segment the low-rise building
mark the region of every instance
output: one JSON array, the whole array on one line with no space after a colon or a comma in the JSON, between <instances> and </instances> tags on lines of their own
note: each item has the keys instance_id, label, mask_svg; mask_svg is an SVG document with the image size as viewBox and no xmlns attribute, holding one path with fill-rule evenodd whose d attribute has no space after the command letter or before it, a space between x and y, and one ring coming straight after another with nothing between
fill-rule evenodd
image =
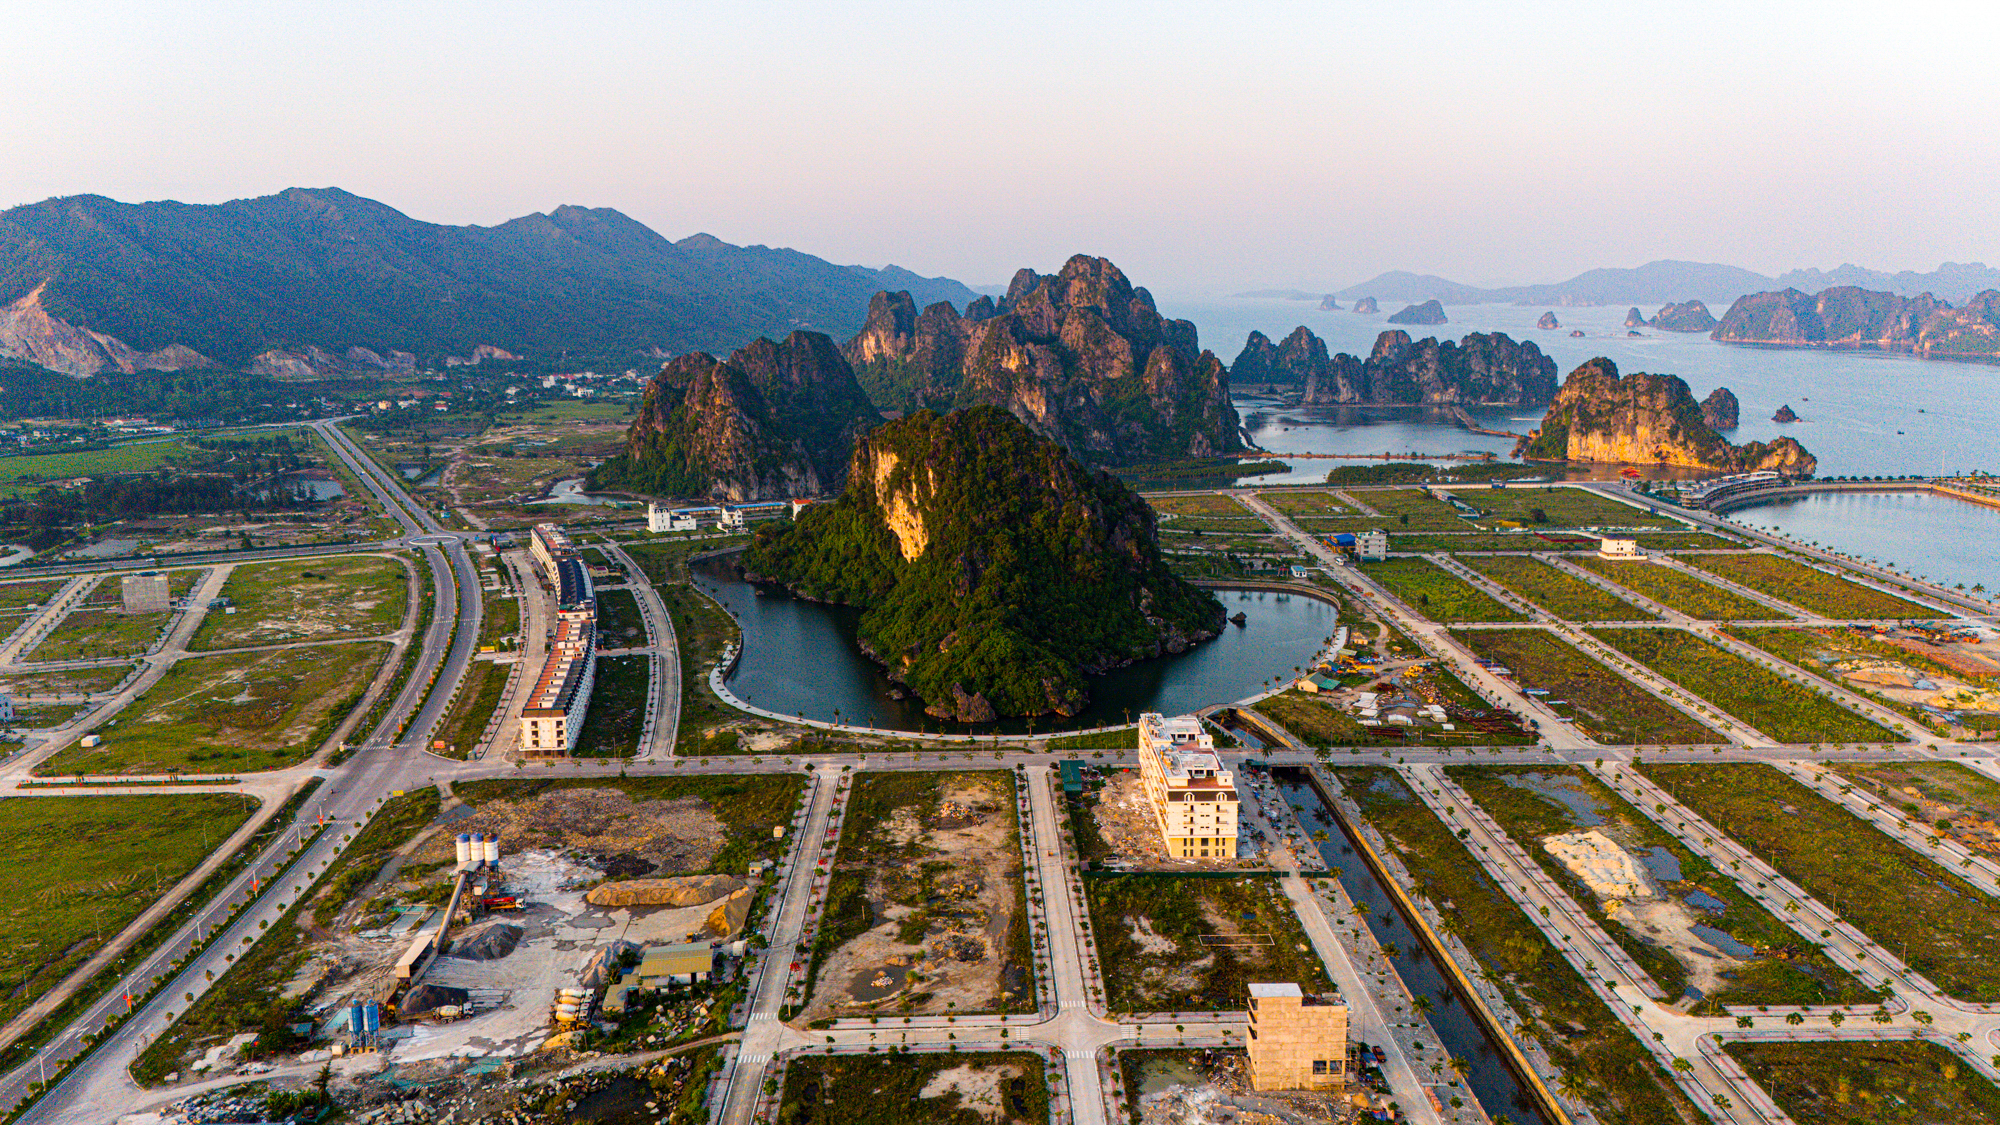
<instances>
[{"instance_id":1,"label":"low-rise building","mask_svg":"<svg viewBox=\"0 0 2000 1125\"><path fill-rule=\"evenodd\" d=\"M121 581L122 610L129 614L164 612L170 610L171 606L168 577L163 573L125 575Z\"/></svg>"},{"instance_id":2,"label":"low-rise building","mask_svg":"<svg viewBox=\"0 0 2000 1125\"><path fill-rule=\"evenodd\" d=\"M691 509L670 509L658 503L648 503L647 518L648 531L654 533L687 532L696 530L698 523Z\"/></svg>"},{"instance_id":3,"label":"low-rise building","mask_svg":"<svg viewBox=\"0 0 2000 1125\"><path fill-rule=\"evenodd\" d=\"M1168 856L1178 858L1235 858L1237 851L1238 800L1231 771L1224 769L1215 749L1213 737L1202 730L1198 719L1191 715L1170 718L1158 713L1142 714L1138 726L1141 781L1161 831Z\"/></svg>"},{"instance_id":4,"label":"low-rise building","mask_svg":"<svg viewBox=\"0 0 2000 1125\"><path fill-rule=\"evenodd\" d=\"M1364 561L1380 561L1386 559L1389 546L1388 534L1383 530L1375 529L1356 534L1356 555Z\"/></svg>"},{"instance_id":5,"label":"low-rise building","mask_svg":"<svg viewBox=\"0 0 2000 1125\"><path fill-rule=\"evenodd\" d=\"M1598 552L1600 557L1609 560L1636 560L1646 558L1634 538L1619 538L1608 537L1601 539Z\"/></svg>"},{"instance_id":6,"label":"low-rise building","mask_svg":"<svg viewBox=\"0 0 2000 1125\"><path fill-rule=\"evenodd\" d=\"M1337 997L1307 996L1296 983L1249 983L1247 1044L1249 1087L1254 1091L1325 1090L1342 1087L1350 1081L1347 1006Z\"/></svg>"}]
</instances>

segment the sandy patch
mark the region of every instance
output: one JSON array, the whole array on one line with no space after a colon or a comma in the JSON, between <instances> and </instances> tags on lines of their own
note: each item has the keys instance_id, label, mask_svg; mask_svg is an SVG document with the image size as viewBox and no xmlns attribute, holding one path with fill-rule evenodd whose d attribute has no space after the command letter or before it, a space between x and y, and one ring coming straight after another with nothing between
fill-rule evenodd
<instances>
[{"instance_id":1,"label":"sandy patch","mask_svg":"<svg viewBox=\"0 0 2000 1125\"><path fill-rule=\"evenodd\" d=\"M992 1067L961 1066L935 1073L918 1094L919 1098L925 1100L943 1097L954 1092L959 1095L961 1107L975 1111L990 1119L996 1119L1005 1115L1001 1094L1001 1082L1021 1075L1021 1070L1009 1063Z\"/></svg>"}]
</instances>

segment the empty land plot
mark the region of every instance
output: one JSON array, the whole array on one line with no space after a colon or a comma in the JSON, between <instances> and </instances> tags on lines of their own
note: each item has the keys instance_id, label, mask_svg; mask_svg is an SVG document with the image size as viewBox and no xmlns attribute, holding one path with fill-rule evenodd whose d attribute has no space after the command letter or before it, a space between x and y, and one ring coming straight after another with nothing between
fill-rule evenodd
<instances>
[{"instance_id":1,"label":"empty land plot","mask_svg":"<svg viewBox=\"0 0 2000 1125\"><path fill-rule=\"evenodd\" d=\"M807 976L804 1018L1033 1010L1036 1004L1021 863L1016 786L1012 772L994 771L862 773L855 782Z\"/></svg>"},{"instance_id":2,"label":"empty land plot","mask_svg":"<svg viewBox=\"0 0 2000 1125\"><path fill-rule=\"evenodd\" d=\"M1448 767L1452 778L1542 865L1670 996L1698 999L1697 1013L1718 1015L1730 1004L1801 1005L1872 1002L1878 997L1745 893L1737 884L1579 767L1478 767ZM1651 869L1654 894L1600 897L1545 846L1547 838L1585 830L1600 832ZM1735 939L1741 949L1718 939L1709 928Z\"/></svg>"},{"instance_id":3,"label":"empty land plot","mask_svg":"<svg viewBox=\"0 0 2000 1125\"><path fill-rule=\"evenodd\" d=\"M1318 957L1312 953L1290 902L1269 875L1225 877L1161 874L1114 875L1091 872L1083 882L1106 982L1108 1006L1115 1011L1240 1011L1250 981L1296 981L1309 994L1332 989Z\"/></svg>"},{"instance_id":4,"label":"empty land plot","mask_svg":"<svg viewBox=\"0 0 2000 1125\"><path fill-rule=\"evenodd\" d=\"M1353 514L1353 510L1330 493L1321 491L1273 491L1259 492L1259 498L1286 516L1340 516Z\"/></svg>"},{"instance_id":5,"label":"empty land plot","mask_svg":"<svg viewBox=\"0 0 2000 1125\"><path fill-rule=\"evenodd\" d=\"M1677 1125L1702 1119L1665 1070L1594 993L1573 966L1493 880L1481 863L1390 769L1339 769L1333 771L1345 790L1406 866L1418 892L1442 910L1444 929L1462 940L1561 1069L1584 1078L1583 1099L1600 1119L1638 1125Z\"/></svg>"},{"instance_id":6,"label":"empty land plot","mask_svg":"<svg viewBox=\"0 0 2000 1125\"><path fill-rule=\"evenodd\" d=\"M1887 948L1905 956L1908 964L1954 998L1988 1003L2000 999L2000 914L1995 901L1939 864L1915 852L1801 784L1764 764L1664 765L1648 763L1637 768L1684 803Z\"/></svg>"},{"instance_id":7,"label":"empty land plot","mask_svg":"<svg viewBox=\"0 0 2000 1125\"><path fill-rule=\"evenodd\" d=\"M1836 773L1883 803L1962 845L1990 856L2000 856L2000 783L1957 762L1934 761L1903 761L1878 763L1842 763Z\"/></svg>"},{"instance_id":8,"label":"empty land plot","mask_svg":"<svg viewBox=\"0 0 2000 1125\"><path fill-rule=\"evenodd\" d=\"M1524 688L1548 690L1542 700L1593 739L1612 744L1705 744L1725 741L1722 737L1568 643L1539 628L1512 630L1460 630L1452 636L1480 657L1505 665Z\"/></svg>"},{"instance_id":9,"label":"empty land plot","mask_svg":"<svg viewBox=\"0 0 2000 1125\"><path fill-rule=\"evenodd\" d=\"M1680 527L1676 521L1589 491L1573 488L1510 487L1505 489L1455 489L1453 494L1484 513L1481 524L1504 520L1556 527L1627 526ZM1538 510L1544 518L1534 518Z\"/></svg>"},{"instance_id":10,"label":"empty land plot","mask_svg":"<svg viewBox=\"0 0 2000 1125\"><path fill-rule=\"evenodd\" d=\"M1420 743L1436 745L1518 745L1534 741L1533 736L1516 729L1483 731L1466 726L1464 718L1455 718L1456 731L1446 731L1435 725L1409 726L1394 724L1370 727L1326 700L1293 689L1261 700L1253 709L1278 724L1302 742L1317 749L1343 746ZM1453 705L1485 713L1490 706L1448 672L1442 671L1431 678L1439 687L1438 695Z\"/></svg>"},{"instance_id":11,"label":"empty land plot","mask_svg":"<svg viewBox=\"0 0 2000 1125\"><path fill-rule=\"evenodd\" d=\"M49 580L0 583L0 615L26 610L28 607L43 604L66 584L67 579L53 579Z\"/></svg>"},{"instance_id":12,"label":"empty land plot","mask_svg":"<svg viewBox=\"0 0 2000 1125\"><path fill-rule=\"evenodd\" d=\"M1734 1042L1724 1048L1791 1120L1824 1125L1971 1125L2000 1122L2000 1089L1941 1045L1928 1041L1894 1040L1809 1043Z\"/></svg>"},{"instance_id":13,"label":"empty land plot","mask_svg":"<svg viewBox=\"0 0 2000 1125\"><path fill-rule=\"evenodd\" d=\"M1686 556L1683 562L1821 616L1839 619L1932 619L1947 615L1939 611L1783 557L1761 552L1698 554Z\"/></svg>"},{"instance_id":14,"label":"empty land plot","mask_svg":"<svg viewBox=\"0 0 2000 1125\"><path fill-rule=\"evenodd\" d=\"M1179 495L1149 495L1144 497L1156 512L1187 516L1221 516L1226 517L1249 516L1254 515L1234 497L1209 493L1192 493Z\"/></svg>"},{"instance_id":15,"label":"empty land plot","mask_svg":"<svg viewBox=\"0 0 2000 1125\"><path fill-rule=\"evenodd\" d=\"M122 607L122 586L114 574L97 583L83 602L63 616L49 634L25 653L25 660L39 663L139 655L151 647L174 616L172 611L127 614ZM205 571L200 569L184 569L168 574L170 598L185 596Z\"/></svg>"},{"instance_id":16,"label":"empty land plot","mask_svg":"<svg viewBox=\"0 0 2000 1125\"><path fill-rule=\"evenodd\" d=\"M0 691L15 696L66 696L106 691L124 680L132 672L132 664L122 664L41 672L33 674L11 674L0 680Z\"/></svg>"},{"instance_id":17,"label":"empty land plot","mask_svg":"<svg viewBox=\"0 0 2000 1125\"><path fill-rule=\"evenodd\" d=\"M1784 612L1743 597L1676 567L1639 561L1613 561L1590 555L1573 557L1571 561L1643 596L1693 618L1703 620L1769 620L1789 617Z\"/></svg>"},{"instance_id":18,"label":"empty land plot","mask_svg":"<svg viewBox=\"0 0 2000 1125\"><path fill-rule=\"evenodd\" d=\"M1473 569L1558 617L1573 621L1622 621L1652 619L1657 615L1618 598L1577 577L1532 557L1484 555L1469 555L1458 558L1459 562Z\"/></svg>"},{"instance_id":19,"label":"empty land plot","mask_svg":"<svg viewBox=\"0 0 2000 1125\"><path fill-rule=\"evenodd\" d=\"M646 631L643 616L633 591L624 589L598 591L595 596L597 625L600 645L605 648L619 648L643 645L646 641Z\"/></svg>"},{"instance_id":20,"label":"empty land plot","mask_svg":"<svg viewBox=\"0 0 2000 1125\"><path fill-rule=\"evenodd\" d=\"M1834 700L1680 629L1651 629L1596 629L1591 635L1773 739L1787 743L1905 741L1903 737L1846 708Z\"/></svg>"},{"instance_id":21,"label":"empty land plot","mask_svg":"<svg viewBox=\"0 0 2000 1125\"><path fill-rule=\"evenodd\" d=\"M350 636L365 637L390 633L401 625L407 604L407 573L401 559L372 556L347 556L238 566L228 577L222 592L236 610L232 615L211 607L189 648L196 650L210 650Z\"/></svg>"},{"instance_id":22,"label":"empty land plot","mask_svg":"<svg viewBox=\"0 0 2000 1125\"><path fill-rule=\"evenodd\" d=\"M40 797L0 800L0 898L16 907L0 914L0 1023L5 1023L73 971L228 838L258 805L255 799L236 794L173 794L138 796Z\"/></svg>"},{"instance_id":23,"label":"empty land plot","mask_svg":"<svg viewBox=\"0 0 2000 1125\"><path fill-rule=\"evenodd\" d=\"M1383 514L1378 517L1360 517L1349 522L1361 527L1380 527L1387 530L1434 531L1476 531L1474 523L1460 517L1455 507L1418 489L1391 489L1387 490L1356 490L1351 493L1358 501Z\"/></svg>"},{"instance_id":24,"label":"empty land plot","mask_svg":"<svg viewBox=\"0 0 2000 1125\"><path fill-rule=\"evenodd\" d=\"M788 1062L775 1125L1042 1125L1049 1120L1049 1093L1043 1058L1028 1052L929 1053L894 1055L803 1055Z\"/></svg>"},{"instance_id":25,"label":"empty land plot","mask_svg":"<svg viewBox=\"0 0 2000 1125\"><path fill-rule=\"evenodd\" d=\"M1445 552L1540 552L1597 550L1597 538L1552 533L1547 537L1525 532L1475 532L1460 533L1390 534L1390 552L1412 553Z\"/></svg>"},{"instance_id":26,"label":"empty land plot","mask_svg":"<svg viewBox=\"0 0 2000 1125\"><path fill-rule=\"evenodd\" d=\"M180 660L151 688L100 730L104 742L88 749L74 744L43 763L36 771L50 777L82 772L105 774L179 771L222 772L269 770L292 765L314 753L359 700L390 649L385 643L240 653Z\"/></svg>"},{"instance_id":27,"label":"empty land plot","mask_svg":"<svg viewBox=\"0 0 2000 1125\"><path fill-rule=\"evenodd\" d=\"M1380 584L1415 611L1432 620L1447 623L1520 621L1522 616L1476 588L1426 559L1410 558L1360 564L1361 573Z\"/></svg>"},{"instance_id":28,"label":"empty land plot","mask_svg":"<svg viewBox=\"0 0 2000 1125\"><path fill-rule=\"evenodd\" d=\"M646 655L599 657L596 667L596 679L584 722L578 734L572 757L630 757L635 755L650 692L651 658Z\"/></svg>"}]
</instances>

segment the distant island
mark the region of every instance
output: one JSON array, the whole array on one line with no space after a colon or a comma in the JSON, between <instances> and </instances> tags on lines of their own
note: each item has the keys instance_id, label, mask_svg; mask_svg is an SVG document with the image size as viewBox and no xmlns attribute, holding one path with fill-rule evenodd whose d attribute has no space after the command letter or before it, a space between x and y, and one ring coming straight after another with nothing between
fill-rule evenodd
<instances>
[{"instance_id":1,"label":"distant island","mask_svg":"<svg viewBox=\"0 0 2000 1125\"><path fill-rule=\"evenodd\" d=\"M1676 465L1728 472L1771 470L1791 476L1810 476L1816 469L1816 459L1791 437L1736 446L1720 436L1707 420L1685 382L1676 376L1638 372L1621 376L1612 360L1601 357L1587 361L1568 374L1538 429L1518 443L1513 455L1531 460Z\"/></svg>"},{"instance_id":2,"label":"distant island","mask_svg":"<svg viewBox=\"0 0 2000 1125\"><path fill-rule=\"evenodd\" d=\"M1297 386L1303 405L1378 403L1539 406L1552 400L1557 383L1555 363L1531 341L1516 342L1503 333L1473 333L1456 342L1428 338L1413 341L1409 333L1399 329L1383 331L1366 361L1345 353L1330 355L1325 341L1301 325L1278 344L1254 330L1229 370L1232 383Z\"/></svg>"},{"instance_id":3,"label":"distant island","mask_svg":"<svg viewBox=\"0 0 2000 1125\"><path fill-rule=\"evenodd\" d=\"M1980 263L1946 263L1931 273L1902 272L1893 274L1846 264L1832 271L1795 270L1772 277L1730 265L1661 259L1635 268L1596 268L1556 283L1492 287L1472 286L1434 275L1397 270L1387 272L1337 291L1335 295L1344 299L1367 295L1411 302L1435 299L1447 305L1498 303L1560 307L1664 304L1699 299L1719 308L1745 295L1791 287L1810 292L1837 286L1856 286L1908 296L1931 293L1959 303L1986 289L2000 289L2000 271Z\"/></svg>"},{"instance_id":4,"label":"distant island","mask_svg":"<svg viewBox=\"0 0 2000 1125\"><path fill-rule=\"evenodd\" d=\"M859 641L893 680L914 690L933 716L978 724L1004 716L1075 715L1089 700L1086 677L1131 662L1181 652L1221 630L1225 611L1215 598L1170 573L1161 557L1151 507L1110 474L1091 470L998 406L979 406L945 415L924 411L877 428L857 444L843 493L833 502L805 509L797 522L765 525L741 560L748 579L784 585L802 597L860 607Z\"/></svg>"},{"instance_id":5,"label":"distant island","mask_svg":"<svg viewBox=\"0 0 2000 1125\"><path fill-rule=\"evenodd\" d=\"M1380 312L1376 297L1366 296L1355 300L1352 311L1356 313L1374 314Z\"/></svg>"},{"instance_id":6,"label":"distant island","mask_svg":"<svg viewBox=\"0 0 2000 1125\"><path fill-rule=\"evenodd\" d=\"M1441 303L1436 300L1430 300L1417 304L1413 304L1388 317L1388 323L1394 324L1432 326L1447 323L1448 319Z\"/></svg>"},{"instance_id":7,"label":"distant island","mask_svg":"<svg viewBox=\"0 0 2000 1125\"><path fill-rule=\"evenodd\" d=\"M1851 287L1834 287L1812 296L1795 289L1749 295L1736 301L1710 334L1720 342L1804 348L1860 348L1913 353L1923 357L1991 360L2000 359L2000 290L1986 290L1975 295L1961 308L1927 294L1912 297Z\"/></svg>"},{"instance_id":8,"label":"distant island","mask_svg":"<svg viewBox=\"0 0 2000 1125\"><path fill-rule=\"evenodd\" d=\"M1685 333L1707 332L1715 328L1718 323L1705 303L1699 300L1691 300L1685 302L1668 304L1647 322L1650 326L1665 331Z\"/></svg>"}]
</instances>

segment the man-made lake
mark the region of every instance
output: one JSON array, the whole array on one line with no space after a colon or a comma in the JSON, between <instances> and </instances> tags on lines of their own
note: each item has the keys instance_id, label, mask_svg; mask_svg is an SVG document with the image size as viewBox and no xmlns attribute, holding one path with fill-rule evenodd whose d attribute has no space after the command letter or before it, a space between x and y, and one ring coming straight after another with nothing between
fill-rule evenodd
<instances>
[{"instance_id":1,"label":"man-made lake","mask_svg":"<svg viewBox=\"0 0 2000 1125\"><path fill-rule=\"evenodd\" d=\"M1815 542L1851 554L1895 564L1944 584L1983 585L1988 591L2000 589L2000 555L1993 546L2000 541L2000 510L1928 492L1909 493L1820 493L1734 510L1729 516L1745 524L1788 534L1804 542Z\"/></svg>"},{"instance_id":2,"label":"man-made lake","mask_svg":"<svg viewBox=\"0 0 2000 1125\"><path fill-rule=\"evenodd\" d=\"M1025 729L1025 723L1007 722L974 728L926 716L914 698L898 700L879 666L859 651L855 638L857 610L803 601L769 590L762 594L737 576L729 560L712 560L695 566L695 581L737 617L745 638L743 653L728 685L745 702L782 714L901 730L1012 732ZM1181 655L1136 663L1091 679L1092 703L1072 720L1049 715L1035 721L1034 730L1074 729L1126 722L1145 710L1176 714L1242 699L1266 689L1268 679L1290 678L1335 630L1338 615L1332 606L1310 598L1272 591L1218 591L1226 612L1246 614L1244 626L1226 625L1221 635Z\"/></svg>"},{"instance_id":3,"label":"man-made lake","mask_svg":"<svg viewBox=\"0 0 2000 1125\"><path fill-rule=\"evenodd\" d=\"M1728 386L1741 402L1741 426L1725 435L1737 443L1793 435L1819 458L1819 475L1896 475L1992 468L2000 425L2000 368L1987 364L1929 360L1877 352L1761 348L1715 343L1704 333L1669 333L1643 328L1639 337L1626 336L1624 307L1554 308L1563 327L1546 331L1533 326L1545 309L1537 306L1453 305L1445 325L1404 327L1412 336L1456 340L1474 331L1503 331L1518 340L1532 340L1557 362L1558 379L1592 356L1610 357L1621 370L1679 374L1699 399L1718 386ZM1508 439L1471 434L1444 415L1408 410L1334 412L1260 409L1257 399L1238 404L1259 445L1279 452L1508 451ZM1401 302L1383 301L1380 315L1317 310L1316 302L1261 299L1166 299L1160 301L1163 314L1193 320L1203 345L1230 364L1254 328L1278 341L1302 324L1327 341L1330 350L1366 357ZM1543 410L1473 410L1483 427L1525 432L1535 426ZM1254 480L1323 479L1327 468L1345 461L1296 462L1293 477ZM1789 403L1802 421L1774 424L1772 414Z\"/></svg>"}]
</instances>

